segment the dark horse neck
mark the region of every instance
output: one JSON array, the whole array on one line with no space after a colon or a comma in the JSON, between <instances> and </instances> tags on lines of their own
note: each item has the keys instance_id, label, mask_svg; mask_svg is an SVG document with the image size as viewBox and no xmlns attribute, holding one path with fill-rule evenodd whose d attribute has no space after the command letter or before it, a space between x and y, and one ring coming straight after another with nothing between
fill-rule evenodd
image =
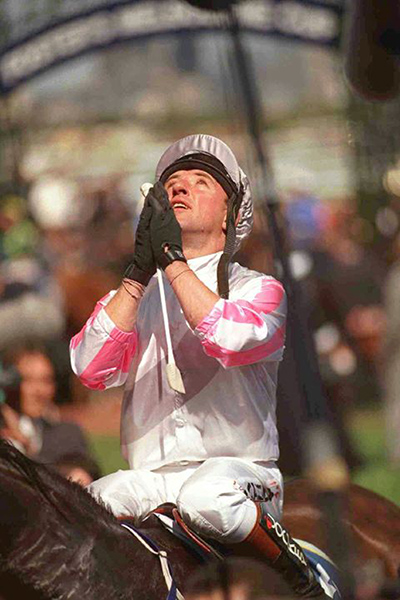
<instances>
[{"instance_id":1,"label":"dark horse neck","mask_svg":"<svg viewBox=\"0 0 400 600\"><path fill-rule=\"evenodd\" d=\"M150 600L166 596L166 588L157 558L150 554L131 536L105 508L97 503L84 489L43 466L35 464L9 445L0 440L0 595L5 599L23 598L27 600L47 599L92 600L105 600L122 599Z\"/></svg>"}]
</instances>

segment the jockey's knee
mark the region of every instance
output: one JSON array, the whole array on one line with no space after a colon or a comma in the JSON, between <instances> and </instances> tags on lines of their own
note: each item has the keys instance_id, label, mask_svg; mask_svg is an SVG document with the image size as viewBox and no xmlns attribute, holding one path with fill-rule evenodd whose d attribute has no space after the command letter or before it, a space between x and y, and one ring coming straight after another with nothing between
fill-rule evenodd
<instances>
[{"instance_id":1,"label":"jockey's knee","mask_svg":"<svg viewBox=\"0 0 400 600\"><path fill-rule=\"evenodd\" d=\"M117 472L103 477L93 482L86 488L90 493L94 497L103 504L117 517L123 517L130 516L139 519L141 512L139 502L126 480L126 471L121 470Z\"/></svg>"},{"instance_id":2,"label":"jockey's knee","mask_svg":"<svg viewBox=\"0 0 400 600\"><path fill-rule=\"evenodd\" d=\"M184 483L177 499L177 507L184 521L197 532L201 535L219 540L228 543L236 543L245 539L254 526L257 518L257 510L255 504L244 495L242 491L236 486L233 478L219 474L205 473L203 477L198 477L197 473Z\"/></svg>"}]
</instances>

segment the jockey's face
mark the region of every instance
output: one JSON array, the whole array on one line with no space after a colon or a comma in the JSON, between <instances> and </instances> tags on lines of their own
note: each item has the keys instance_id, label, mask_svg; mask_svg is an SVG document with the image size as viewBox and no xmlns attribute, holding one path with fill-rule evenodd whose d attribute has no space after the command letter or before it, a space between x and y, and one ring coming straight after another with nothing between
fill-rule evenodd
<instances>
[{"instance_id":1,"label":"jockey's face","mask_svg":"<svg viewBox=\"0 0 400 600\"><path fill-rule=\"evenodd\" d=\"M16 366L21 376L20 397L22 413L33 418L43 416L48 412L52 405L56 389L54 369L49 359L44 355L39 352L22 354L16 362Z\"/></svg>"},{"instance_id":2,"label":"jockey's face","mask_svg":"<svg viewBox=\"0 0 400 600\"><path fill-rule=\"evenodd\" d=\"M182 230L184 244L190 238L196 237L201 240L208 253L215 252L223 249L225 242L225 224L227 208L227 194L219 183L207 172L197 169L189 171L185 170L177 171L171 175L165 184L169 199Z\"/></svg>"}]
</instances>

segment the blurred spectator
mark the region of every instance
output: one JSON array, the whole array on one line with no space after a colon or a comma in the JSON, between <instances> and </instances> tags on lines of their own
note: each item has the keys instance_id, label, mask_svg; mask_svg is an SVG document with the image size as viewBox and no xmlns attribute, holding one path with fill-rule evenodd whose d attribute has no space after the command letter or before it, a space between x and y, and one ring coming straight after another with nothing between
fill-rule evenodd
<instances>
[{"instance_id":1,"label":"blurred spectator","mask_svg":"<svg viewBox=\"0 0 400 600\"><path fill-rule=\"evenodd\" d=\"M382 299L381 281L385 268L363 244L361 236L362 222L352 207L348 205L344 208L332 210L311 251L313 288L303 286L306 304L310 306L309 321L315 337L316 347L330 415L338 435L343 454L350 469L362 465L348 434L346 425L349 408L379 401L380 391L377 368L377 361L385 320Z\"/></svg>"},{"instance_id":2,"label":"blurred spectator","mask_svg":"<svg viewBox=\"0 0 400 600\"><path fill-rule=\"evenodd\" d=\"M128 264L133 245L130 214L119 197L116 183L112 179L84 180L76 182L54 175L40 177L32 186L29 196L29 205L41 234L40 253L47 265L51 265L52 274L62 292L66 325L66 338L70 339L73 334L82 327L91 313L94 302L116 285L121 275L121 264Z\"/></svg>"},{"instance_id":3,"label":"blurred spectator","mask_svg":"<svg viewBox=\"0 0 400 600\"><path fill-rule=\"evenodd\" d=\"M354 448L347 431L345 413L350 403L357 398L358 370L363 358L356 342L346 330L345 316L350 298L343 307L340 294L345 294L349 286L357 286L360 277L357 272L352 275L353 282L340 283L341 267L332 254L331 243L336 233L330 230L336 223L332 218L330 210L314 196L296 189L289 196L278 216L281 221L281 230L288 243L287 252L292 275L300 287L303 317L309 326L310 334L315 336L316 346L329 414L338 434L343 454L350 469L361 465L361 460ZM299 307L291 306L289 297L289 305L285 354L280 368L277 393L277 412L281 451L279 465L285 475L301 474L303 466L301 461L302 435L307 417L302 388L296 364L293 336ZM269 233L265 219L258 233L256 257L253 251L253 237L249 238L249 243L246 248L245 263L252 268L254 260L262 262L261 254L267 266L267 272L274 274L271 266ZM348 320L357 330L357 315L355 311ZM300 373L300 379L307 376ZM371 314L376 313L375 306Z\"/></svg>"},{"instance_id":4,"label":"blurred spectator","mask_svg":"<svg viewBox=\"0 0 400 600\"><path fill-rule=\"evenodd\" d=\"M384 303L386 312L387 324L384 337L382 356L384 399L386 431L387 448L389 460L393 466L400 467L400 234L395 243L395 252L397 258L390 268L384 286Z\"/></svg>"},{"instance_id":5,"label":"blurred spectator","mask_svg":"<svg viewBox=\"0 0 400 600\"><path fill-rule=\"evenodd\" d=\"M9 193L2 195L0 205L0 243L1 259L11 259L17 256L25 256L30 255L34 252L38 239L38 232L33 222L29 217L25 200L18 194Z\"/></svg>"},{"instance_id":6,"label":"blurred spectator","mask_svg":"<svg viewBox=\"0 0 400 600\"><path fill-rule=\"evenodd\" d=\"M318 250L327 253L331 260L330 267L334 272L325 273L325 281L331 281L332 275L338 285L335 294L340 312L346 322L346 327L354 338L360 339L361 349L366 356L370 356L376 353L377 346L375 336L379 336L382 332L382 322L378 321L374 330L370 333L374 338L374 342L364 344L364 337L369 337L371 323L352 317L354 308L372 307L374 311L382 313L382 275L385 271L384 264L368 248L363 242L363 230L365 223L356 213L354 208L348 206L333 211L329 223L319 241Z\"/></svg>"},{"instance_id":7,"label":"blurred spectator","mask_svg":"<svg viewBox=\"0 0 400 600\"><path fill-rule=\"evenodd\" d=\"M288 233L291 243L292 250L308 250L312 251L318 244L321 236L325 230L329 217L329 209L315 195L301 189L293 189L287 193L287 198L285 204L285 216L288 228Z\"/></svg>"},{"instance_id":8,"label":"blurred spectator","mask_svg":"<svg viewBox=\"0 0 400 600\"><path fill-rule=\"evenodd\" d=\"M62 460L65 456L76 455L90 458L90 453L85 435L79 426L72 422L61 421L58 407L55 402L56 386L55 369L45 349L39 345L31 344L20 348L8 357L9 362L15 367L20 376L19 390L8 390L6 404L2 406L2 414L4 421L1 435L13 440L19 448L40 462L56 463Z\"/></svg>"},{"instance_id":9,"label":"blurred spectator","mask_svg":"<svg viewBox=\"0 0 400 600\"><path fill-rule=\"evenodd\" d=\"M4 262L0 265L0 350L3 351L14 344L35 337L44 341L53 339L62 334L64 329L64 317L61 299L53 290L38 287L37 282L43 280L44 276L42 269L34 259L22 258Z\"/></svg>"},{"instance_id":10,"label":"blurred spectator","mask_svg":"<svg viewBox=\"0 0 400 600\"><path fill-rule=\"evenodd\" d=\"M319 303L322 310L323 324L329 323L337 329L337 343L332 345L332 349L328 354L329 362L328 366L332 374L348 376L352 375L352 388L353 401L359 398L363 404L377 401L380 396L380 389L378 384L377 361L385 325L385 314L382 295L382 278L385 273L385 267L357 238L362 223L353 210L349 207L336 212L320 243L320 247L316 256L319 293Z\"/></svg>"},{"instance_id":11,"label":"blurred spectator","mask_svg":"<svg viewBox=\"0 0 400 600\"><path fill-rule=\"evenodd\" d=\"M19 373L21 378L20 385L20 393L19 408L22 413L31 418L43 418L51 422L55 422L59 421L59 411L57 406L54 401L56 392L55 370L46 350L39 345L33 344L22 347L13 352L13 364Z\"/></svg>"},{"instance_id":12,"label":"blurred spectator","mask_svg":"<svg viewBox=\"0 0 400 600\"><path fill-rule=\"evenodd\" d=\"M44 237L43 252L54 266L72 262L85 264L90 268L108 269L115 272L120 276L121 263L128 262L132 250L133 238L131 222L133 217L123 201L119 187L119 178L107 177L74 181L53 175L40 177L32 186L29 195L29 205L36 222Z\"/></svg>"},{"instance_id":13,"label":"blurred spectator","mask_svg":"<svg viewBox=\"0 0 400 600\"><path fill-rule=\"evenodd\" d=\"M361 462L345 429L349 408L379 401L381 396L377 366L378 356L385 324L385 315L382 302L382 289L381 282L386 268L362 242L361 230L364 224L350 205L334 210L318 238L311 254L313 264L312 275L314 288L310 302L310 285L306 291L305 301L310 305L309 321L314 334L329 411L338 434L344 456L350 468L359 467Z\"/></svg>"},{"instance_id":14,"label":"blurred spectator","mask_svg":"<svg viewBox=\"0 0 400 600\"><path fill-rule=\"evenodd\" d=\"M87 259L93 264L109 269L121 277L126 267L130 263L133 245L133 222L134 216L124 203L120 187L119 178L110 176L90 185L86 183L83 189L86 202L90 201L94 209L93 214L86 230L87 244Z\"/></svg>"},{"instance_id":15,"label":"blurred spectator","mask_svg":"<svg viewBox=\"0 0 400 600\"><path fill-rule=\"evenodd\" d=\"M223 562L214 562L198 569L190 579L185 590L185 596L186 600L230 600L265 600L280 596L292 597L292 592L285 582L283 582L278 574L261 562L252 559L238 558L229 558Z\"/></svg>"},{"instance_id":16,"label":"blurred spectator","mask_svg":"<svg viewBox=\"0 0 400 600\"><path fill-rule=\"evenodd\" d=\"M62 297L58 287L50 272L38 258L36 253L39 236L34 224L28 217L24 200L17 196L2 197L0 213L0 240L1 244L0 269L0 351L33 336L43 340L53 339L62 334L64 330L64 319Z\"/></svg>"}]
</instances>

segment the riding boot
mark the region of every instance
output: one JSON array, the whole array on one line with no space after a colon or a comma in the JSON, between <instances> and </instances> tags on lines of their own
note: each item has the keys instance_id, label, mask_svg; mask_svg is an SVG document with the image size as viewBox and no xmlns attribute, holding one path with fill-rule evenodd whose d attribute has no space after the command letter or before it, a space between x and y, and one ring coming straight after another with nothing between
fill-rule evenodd
<instances>
[{"instance_id":1,"label":"riding boot","mask_svg":"<svg viewBox=\"0 0 400 600\"><path fill-rule=\"evenodd\" d=\"M279 572L297 595L308 597L326 597L324 592L317 580L302 549L291 537L279 522L267 512L262 512L258 506L259 517L253 529L243 543L256 551L258 555L267 561L269 565Z\"/></svg>"}]
</instances>

